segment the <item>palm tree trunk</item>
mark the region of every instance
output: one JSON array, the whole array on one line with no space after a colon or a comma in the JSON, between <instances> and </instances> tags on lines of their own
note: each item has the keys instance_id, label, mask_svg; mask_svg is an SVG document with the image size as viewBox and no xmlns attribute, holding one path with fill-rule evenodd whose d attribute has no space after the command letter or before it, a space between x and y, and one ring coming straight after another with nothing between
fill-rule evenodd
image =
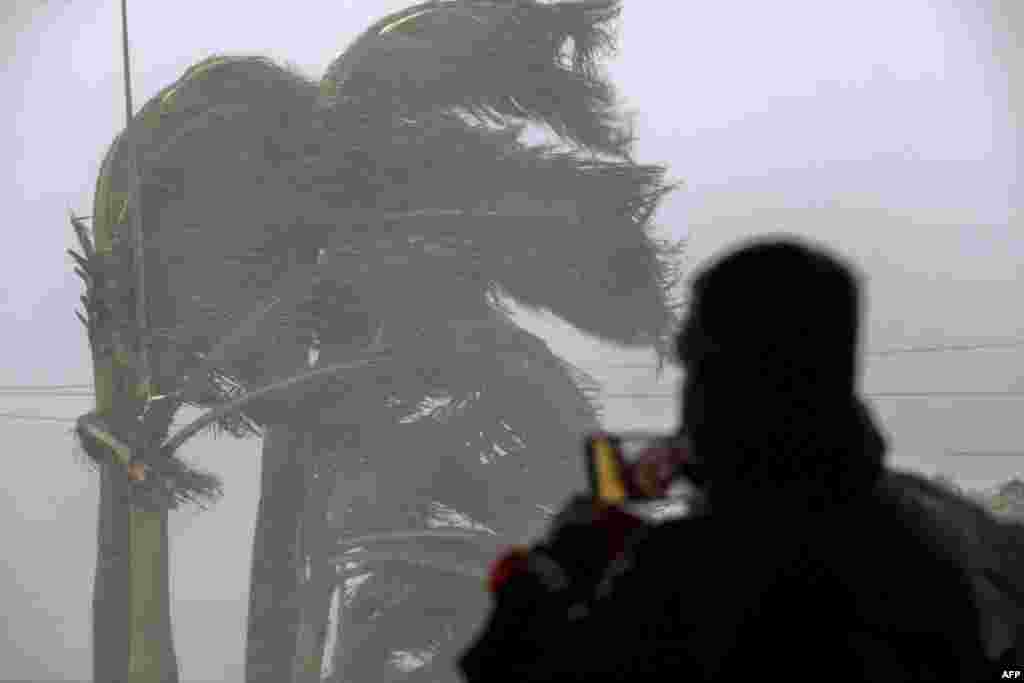
<instances>
[{"instance_id":1,"label":"palm tree trunk","mask_svg":"<svg viewBox=\"0 0 1024 683\"><path fill-rule=\"evenodd\" d=\"M115 469L117 465L105 464L101 470L96 572L94 580L92 613L93 653L93 680L114 683L128 683L129 640L129 614L127 586L129 579L129 515L129 482Z\"/></svg>"},{"instance_id":2,"label":"palm tree trunk","mask_svg":"<svg viewBox=\"0 0 1024 683\"><path fill-rule=\"evenodd\" d=\"M117 683L179 683L170 612L168 512L140 509L131 503L131 485L119 463L104 462L102 466L97 543L97 566L94 581L93 606L93 680Z\"/></svg>"},{"instance_id":3,"label":"palm tree trunk","mask_svg":"<svg viewBox=\"0 0 1024 683\"><path fill-rule=\"evenodd\" d=\"M132 504L131 484L119 463L96 451L96 461L102 463L97 543L98 547L93 600L93 680L120 683L179 683L170 612L167 510L149 511ZM114 415L140 395L149 395L148 350L142 345L136 350L141 376L111 349L116 338L118 321L104 316L90 332L98 414ZM141 255L140 194L137 181L124 208L131 208L131 235L140 248L135 254L136 322L140 335L146 327L146 303ZM94 213L94 248L97 253L107 257L114 252L114 218L109 211L111 194L98 192ZM127 126L132 119L126 0L122 0L121 11ZM80 234L86 256L90 256L86 238ZM109 190L101 174L100 185Z\"/></svg>"},{"instance_id":4,"label":"palm tree trunk","mask_svg":"<svg viewBox=\"0 0 1024 683\"><path fill-rule=\"evenodd\" d=\"M359 649L361 644L372 636L374 625L370 623L357 623L354 619L354 611L345 607L345 595L343 586L337 627L336 642L333 655L333 673L330 679L330 683L356 683L356 672L353 667L354 655Z\"/></svg>"},{"instance_id":5,"label":"palm tree trunk","mask_svg":"<svg viewBox=\"0 0 1024 683\"><path fill-rule=\"evenodd\" d=\"M328 560L331 540L328 535L327 507L336 479L332 451L320 448L309 478L308 495L302 523L302 543L309 570L303 577L300 620L293 679L294 683L319 683L330 616L331 598L336 582L336 572Z\"/></svg>"},{"instance_id":6,"label":"palm tree trunk","mask_svg":"<svg viewBox=\"0 0 1024 683\"><path fill-rule=\"evenodd\" d=\"M305 570L300 533L302 515L306 500L306 476L307 464L313 455L313 441L308 426L276 424L267 427L263 445L261 491L253 547L246 658L246 683L282 683L290 680L297 646L297 628L300 611L300 579Z\"/></svg>"},{"instance_id":7,"label":"palm tree trunk","mask_svg":"<svg viewBox=\"0 0 1024 683\"><path fill-rule=\"evenodd\" d=\"M130 633L129 680L134 682L163 683L177 683L178 677L174 659L168 660L168 654L173 653L173 645L170 641L171 634L168 558L167 510L154 511L133 507L129 513L129 530L131 554L131 576L129 582L130 600L132 607L130 618Z\"/></svg>"},{"instance_id":8,"label":"palm tree trunk","mask_svg":"<svg viewBox=\"0 0 1024 683\"><path fill-rule=\"evenodd\" d=\"M93 680L126 683L138 681L156 681L160 683L178 683L179 679L170 610L168 511L143 510L132 506L130 483L116 462L102 465L97 545L98 549L93 598Z\"/></svg>"},{"instance_id":9,"label":"palm tree trunk","mask_svg":"<svg viewBox=\"0 0 1024 683\"><path fill-rule=\"evenodd\" d=\"M162 512L160 536L161 547L160 552L163 560L157 564L159 570L157 592L163 602L162 606L159 612L158 637L163 645L163 653L161 661L163 673L161 679L162 683L179 683L179 670L173 634L173 627L171 613L171 601L169 560L170 556L169 537L168 512Z\"/></svg>"},{"instance_id":10,"label":"palm tree trunk","mask_svg":"<svg viewBox=\"0 0 1024 683\"><path fill-rule=\"evenodd\" d=\"M98 549L93 602L93 680L118 683L177 683L178 677L172 639L168 566L167 510L146 510L132 502L132 485L126 473L127 454L109 443L103 444L83 434L95 461L100 464L101 476L98 528ZM144 345L126 349L120 328L126 310L114 301L131 282L117 283L112 280L98 291L90 289L90 334L96 391L96 414L123 427L129 416L137 414L139 397L151 394L151 378L148 371L148 351ZM138 185L124 200L119 218L113 218L114 195L108 188L109 177L101 174L94 210L94 246L86 249L86 238L82 238L85 252L95 251L93 277L105 276L104 267L113 259L114 223L130 215L133 235L141 242L141 235ZM145 300L137 282L136 328L140 336L145 328ZM142 281L141 263L136 264L137 274Z\"/></svg>"}]
</instances>

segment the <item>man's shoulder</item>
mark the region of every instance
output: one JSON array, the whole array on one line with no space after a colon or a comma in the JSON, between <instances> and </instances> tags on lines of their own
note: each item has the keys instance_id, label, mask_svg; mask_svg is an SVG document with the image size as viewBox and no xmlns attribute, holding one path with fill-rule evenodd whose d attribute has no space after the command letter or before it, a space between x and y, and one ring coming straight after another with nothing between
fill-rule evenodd
<instances>
[{"instance_id":1,"label":"man's shoulder","mask_svg":"<svg viewBox=\"0 0 1024 683\"><path fill-rule=\"evenodd\" d=\"M923 571L923 566L947 565L951 572L957 563L951 552L936 552L942 549L939 535L916 517L880 496L866 496L861 499L827 510L803 514L768 510L718 517L712 514L668 520L656 524L650 529L642 547L645 555L664 557L669 554L684 554L692 561L703 556L725 560L735 549L750 561L759 559L784 561L787 554L816 557L817 563L840 563L865 578L878 570L890 577L903 573ZM939 572L948 577L950 572Z\"/></svg>"},{"instance_id":2,"label":"man's shoulder","mask_svg":"<svg viewBox=\"0 0 1024 683\"><path fill-rule=\"evenodd\" d=\"M693 548L710 541L715 537L716 520L710 516L703 516L683 517L659 521L648 527L641 547L648 552L662 552L668 549L677 549L681 551L686 548Z\"/></svg>"}]
</instances>

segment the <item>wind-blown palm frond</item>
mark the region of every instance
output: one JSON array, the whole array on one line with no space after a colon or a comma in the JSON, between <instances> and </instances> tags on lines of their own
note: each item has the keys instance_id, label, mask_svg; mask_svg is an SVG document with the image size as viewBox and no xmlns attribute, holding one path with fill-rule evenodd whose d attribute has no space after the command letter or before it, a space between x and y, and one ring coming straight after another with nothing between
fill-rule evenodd
<instances>
[{"instance_id":1,"label":"wind-blown palm frond","mask_svg":"<svg viewBox=\"0 0 1024 683\"><path fill-rule=\"evenodd\" d=\"M375 174L347 167L340 177L340 206L359 206L361 188L368 183L376 210L407 209L414 215L407 221L385 221L389 231L406 229L431 241L460 224L473 222L471 253L462 253L464 277L452 285L466 295L479 284L495 283L530 307L550 309L586 331L623 343L648 342L656 329L666 327L664 269L647 267L664 259L657 245L638 228L665 189L660 183L660 168L578 161L569 155L526 150L515 142L516 128L506 133L470 126L457 117L436 112L395 131L390 130L368 149ZM139 116L142 121L160 120L159 133L150 130L149 148L160 150L150 170L145 207L152 277L165 279L165 286L152 288L157 325L185 327L192 333L185 356L209 351L215 340L230 332L231 313L251 307L252 296L271 296L288 264L271 258L300 244L324 244L327 236L312 225L347 225L346 211L331 213L320 201L304 201L304 215L276 216L277 211L297 203L282 196L253 207L249 195L233 202L231 187L249 188L246 167L266 167L251 156L270 162L301 156L308 133L295 110L310 99L310 84L257 58L220 58L203 63L151 101ZM248 129L269 116L273 106L254 119L241 108L227 122L214 121L184 138L175 126L220 103L251 100L236 93L227 85L258 80L279 81L282 93L294 90L292 105L276 105L291 117L270 157L250 145ZM351 306L314 308L304 324L270 324L258 338L294 339L286 346L307 346L312 327L337 329L351 336ZM233 364L219 368L248 386L266 382L267 352L277 350L258 343L238 352ZM448 214L436 220L417 211L431 199L463 206L467 197L491 211L486 219L477 212L460 221ZM181 176L179 162L213 143L228 166L216 161ZM386 256L372 241L367 255L378 263L357 289L376 292ZM231 219L221 220L203 206L232 205ZM248 165L232 162L232 148L249 157ZM620 230L598 222L621 217ZM327 181L322 169L312 170L319 184ZM387 302L373 301L375 311L388 310ZM216 285L199 274L218 273ZM504 186L509 192L495 196L494 188ZM613 239L594 240L597 234L614 235ZM323 196L330 197L331 183L325 184ZM285 305L282 318L296 309ZM349 231L352 244L360 235ZM319 153L333 149L325 143ZM578 249L585 239L590 248Z\"/></svg>"},{"instance_id":2,"label":"wind-blown palm frond","mask_svg":"<svg viewBox=\"0 0 1024 683\"><path fill-rule=\"evenodd\" d=\"M149 317L154 328L178 329L187 322L192 337L189 352L204 352L212 341L202 335L210 326L192 323L246 309L260 289L272 284L293 261L315 261L315 246L301 256L301 218L295 219L293 207L299 202L288 176L300 162L312 133L312 110L318 90L316 84L259 56L215 56L191 67L183 76L149 100L113 144L103 162L95 202L97 215L131 215L140 208L126 205L132 160L141 159L143 221ZM128 220L122 220L116 227L115 253L126 268L131 266L131 254L126 252ZM251 192L254 185L264 187L257 197ZM180 375L188 368L179 367L169 374ZM281 258L291 252L295 258Z\"/></svg>"},{"instance_id":3,"label":"wind-blown palm frond","mask_svg":"<svg viewBox=\"0 0 1024 683\"><path fill-rule=\"evenodd\" d=\"M459 648L470 638L479 621L478 615L486 611L487 596L476 581L470 582L439 572L429 572L395 563L386 563L353 590L347 606L347 622L341 629L352 637L343 673L346 680L368 680L445 681L457 679L452 666ZM430 661L424 666L402 674L394 655L402 652L417 654Z\"/></svg>"},{"instance_id":4,"label":"wind-blown palm frond","mask_svg":"<svg viewBox=\"0 0 1024 683\"><path fill-rule=\"evenodd\" d=\"M492 201L502 212L512 215L516 209L529 215L531 207L562 207L569 217L537 216L495 234L476 234L494 240L485 254L486 271L505 292L527 307L548 310L586 332L617 343L648 345L668 335L675 325L674 311L678 274L671 268L680 247L655 238L649 221L658 203L673 187L663 182L664 168L615 162L589 161L543 149L524 149L493 167L494 177L503 179L504 195Z\"/></svg>"},{"instance_id":5,"label":"wind-blown palm frond","mask_svg":"<svg viewBox=\"0 0 1024 683\"><path fill-rule=\"evenodd\" d=\"M356 192L365 192L379 209L375 219L362 210L337 210L335 225L368 224L366 233L350 232L353 243L366 243L378 282L363 288L371 292L396 289L378 284L425 267L422 278L436 286L447 279L464 297L496 286L528 307L549 310L586 332L620 344L644 346L668 340L676 325L679 245L655 237L651 219L656 206L675 186L665 181L663 167L585 158L550 147L524 145L513 136L471 126L451 114L436 113L380 131L369 129L359 140L361 159ZM341 169L323 188L338 206L362 204L346 180L355 169ZM382 275L386 255L383 246L390 252L406 251L393 274ZM449 276L438 277L427 261L445 263L439 268ZM338 159L324 158L320 163L329 166Z\"/></svg>"},{"instance_id":6,"label":"wind-blown palm frond","mask_svg":"<svg viewBox=\"0 0 1024 683\"><path fill-rule=\"evenodd\" d=\"M347 362L318 367L299 374L294 374L253 390L246 391L232 400L218 405L207 414L194 421L175 434L163 444L162 449L171 454L189 438L214 422L229 419L231 415L259 401L278 403L282 402L293 403L297 401L296 393L300 397L309 393L316 384L341 373L354 373L373 366L387 356L387 349L380 349L378 354L368 354L364 357Z\"/></svg>"},{"instance_id":7,"label":"wind-blown palm frond","mask_svg":"<svg viewBox=\"0 0 1024 683\"><path fill-rule=\"evenodd\" d=\"M145 460L146 471L144 480L135 483L132 489L132 496L136 503L149 509L174 509L184 504L195 504L204 508L220 498L223 492L221 479L215 475L196 468L176 456ZM107 462L107 450L96 447L96 440L81 428L81 422L74 432L76 443L86 455L89 465L96 468Z\"/></svg>"},{"instance_id":8,"label":"wind-blown palm frond","mask_svg":"<svg viewBox=\"0 0 1024 683\"><path fill-rule=\"evenodd\" d=\"M388 111L397 118L452 107L499 125L508 119L534 121L549 125L556 133L589 149L618 157L628 156L629 138L614 111L614 89L598 75L596 58L615 48L609 24L620 14L619 0L587 0L546 4L531 0L461 0L427 2L386 17L366 30L328 69L321 90L335 102L379 115Z\"/></svg>"},{"instance_id":9,"label":"wind-blown palm frond","mask_svg":"<svg viewBox=\"0 0 1024 683\"><path fill-rule=\"evenodd\" d=\"M316 84L262 57L213 57L188 70L180 79L151 99L115 140L104 159L97 185L94 216L114 226L114 239L102 259L103 272L86 272L91 282L98 276L128 284L137 258L128 228L142 213L147 313L150 325L158 330L153 344L153 390L171 397L171 415L182 403L216 407L237 399L242 389L265 384L267 372L281 374L283 357L293 352L285 364L300 365L316 325L293 308L278 312L232 359L197 369L215 341L230 330L239 311L244 311L291 266L315 261L316 247L302 247L301 222L287 206L301 203L288 176L300 162L312 133L312 112L318 90ZM134 488L160 504L209 501L219 495L219 481L170 456L147 463L152 475ZM239 436L256 432L253 415L225 412L212 427ZM137 304L132 288L122 287L115 300L114 320L132 321ZM184 377L193 370L199 381L198 391L185 398L177 394ZM141 198L129 192L140 160ZM267 186L256 203L251 187L262 182ZM136 345L133 329L121 331L129 346ZM144 491L152 483L157 489Z\"/></svg>"},{"instance_id":10,"label":"wind-blown palm frond","mask_svg":"<svg viewBox=\"0 0 1024 683\"><path fill-rule=\"evenodd\" d=\"M117 140L104 161L94 214L118 217L113 262L118 281L132 270L134 256L124 230L140 207L124 201L135 159L141 160L145 270L151 327L161 331L154 353L156 389L178 401L213 407L222 428L240 434L268 424L288 424L283 434L303 434L306 424L342 473L340 487L350 499L365 493L353 483L366 470L375 476L373 515L341 514L348 532L416 527L379 511L415 501L443 503L503 531L522 536L530 519L583 483L580 436L598 426L594 383L498 312L495 303L503 292L529 307L550 310L583 330L624 344L649 343L671 325L671 247L653 238L649 219L668 187L661 168L630 163L627 127L615 111L613 89L596 71L596 57L612 45L608 27L620 3L606 0L544 4L530 0L462 0L421 4L376 23L331 68L321 87L260 57L219 57L203 61L151 100ZM277 400L248 402L238 415L224 411L258 388L287 382L308 370L309 347L319 347L318 371L379 345L392 346L393 361L309 383ZM596 153L585 160L553 147L526 147L520 138L527 123L548 124L565 142ZM265 447L297 483L303 465L292 460L287 441ZM267 562L282 562L296 536L278 532ZM266 509L296 524L296 505L276 505ZM295 572L274 574L285 584Z\"/></svg>"},{"instance_id":11,"label":"wind-blown palm frond","mask_svg":"<svg viewBox=\"0 0 1024 683\"><path fill-rule=\"evenodd\" d=\"M246 388L239 384L236 380L220 371L216 370L209 373L208 384L213 390L212 396L208 395L205 399L191 404L196 407L207 407L229 403L236 400L247 393ZM242 411L228 413L222 418L212 424L209 430L213 435L223 432L237 438L261 435L261 431L258 424Z\"/></svg>"},{"instance_id":12,"label":"wind-blown palm frond","mask_svg":"<svg viewBox=\"0 0 1024 683\"><path fill-rule=\"evenodd\" d=\"M552 353L547 344L491 309L476 319L444 320L416 337L399 335L392 365L363 384L356 384L333 400L326 389L310 401L319 407L317 421L325 426L357 422L378 454L372 466L387 483L389 500L413 499L441 502L493 528L532 524L541 516L537 505L556 505L584 480L579 458L583 435L600 426L594 401L597 383ZM351 523L365 514L351 513L345 518ZM365 516L379 519L379 514L366 512Z\"/></svg>"}]
</instances>

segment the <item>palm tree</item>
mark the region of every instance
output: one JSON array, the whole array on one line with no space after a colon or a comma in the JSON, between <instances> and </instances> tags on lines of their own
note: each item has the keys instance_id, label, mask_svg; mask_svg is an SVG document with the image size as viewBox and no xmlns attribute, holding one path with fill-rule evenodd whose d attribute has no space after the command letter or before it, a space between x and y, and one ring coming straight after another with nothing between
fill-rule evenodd
<instances>
[{"instance_id":1,"label":"palm tree","mask_svg":"<svg viewBox=\"0 0 1024 683\"><path fill-rule=\"evenodd\" d=\"M138 155L154 382L163 398L148 414L170 415L186 402L214 408L199 424L162 441L165 457L201 426L215 424L236 434L264 433L262 492L254 548L247 670L248 681L300 679L316 666L337 577L328 562L330 534L379 537L346 559L344 565L389 567L413 545L421 564L440 557L457 566L459 553L487 557L495 544L472 540L453 552L444 533L427 530L440 505L518 541L573 488L580 476L576 456L579 435L598 426L590 381L511 320L504 298L554 313L586 332L621 344L665 347L673 324L674 246L652 238L649 218L666 191L662 168L633 162L626 126L615 110L613 90L596 70L596 59L611 43L609 25L619 10L614 0L549 4L503 0L421 4L377 22L335 61L319 85L259 57L216 57L197 64L146 104L109 155L97 191L98 203L124 190L126 161ZM377 671L391 653L385 639L414 641L436 650L418 609L425 592L457 606L466 585L415 570L370 571L391 623L406 625L404 634L371 618L357 659L347 661L346 679ZM526 123L547 125L561 142L538 147L522 141ZM405 530L402 552L379 534ZM363 495L349 483L374 480L376 496Z\"/></svg>"},{"instance_id":2,"label":"palm tree","mask_svg":"<svg viewBox=\"0 0 1024 683\"><path fill-rule=\"evenodd\" d=\"M505 294L528 306L552 311L582 330L624 344L663 344L673 326L671 249L644 232L654 208L667 189L660 168L633 163L628 152L629 137L614 110L612 87L597 74L595 57L610 44L609 23L617 15L617 3L436 2L417 5L376 22L331 65L322 83L325 128L331 139L349 147L356 130L362 172L377 211L373 240L377 259L358 295L379 336L396 354L387 379L350 393L354 400L381 406L379 424L349 424L353 451L371 443L377 455L365 466L353 457L341 459L348 481L366 467L375 475L377 496L370 500L342 490L348 504L334 508L348 536L392 529L422 530L429 522L430 504L442 503L514 541L526 537L543 516L542 506L558 503L579 481L579 436L597 427L597 415L586 393L594 384L552 354L547 345L511 322L498 294ZM390 607L365 610L369 623L346 620L342 633L364 630L357 647L343 639L336 674L354 680L385 678L386 656L417 643L442 661L429 637L453 624L463 628L448 637L448 647L468 634L451 611L480 592L446 576L425 577L420 569L376 571L362 588ZM524 120L549 125L568 147L529 147L520 140ZM366 415L348 402L334 404L320 423L342 425L347 415ZM428 553L429 540L410 532L413 547ZM353 195L341 190L339 204L351 204Z\"/></svg>"},{"instance_id":3,"label":"palm tree","mask_svg":"<svg viewBox=\"0 0 1024 683\"><path fill-rule=\"evenodd\" d=\"M200 371L198 387L184 386L182 373L195 365L197 343L217 332L216 321L189 321L178 314L183 311L194 318L209 313L202 306L180 307L169 289L176 286L186 302L194 292L182 291L168 277L181 264L184 252L168 248L159 231L175 219L167 214L167 200L182 189L174 185L175 167L168 143L196 128L194 115L177 115L167 107L175 92L173 85L148 104L114 140L101 167L94 204L92 238L81 220L72 219L83 252L72 252L87 288L86 315L78 315L88 330L96 367L97 410L79 419L78 434L102 475L97 570L94 594L94 679L112 681L134 680L143 663L135 646L129 658L129 645L139 632L146 634L143 645L163 643L164 654L150 650L147 659L159 658L158 675L162 681L177 681L177 670L170 633L166 512L181 503L211 501L219 494L219 482L174 457L173 448L161 448L177 408L185 402L205 403L210 395L230 394L219 375ZM178 246L196 251L191 263L201 267L202 250L188 240L190 226L178 226ZM247 425L228 414L220 425L240 431ZM150 615L154 625L143 627L128 618ZM230 302L236 306L249 305L249 296ZM152 568L134 567L144 560L152 560ZM111 461L112 455L128 468L121 468ZM151 580L147 586L129 576Z\"/></svg>"},{"instance_id":4,"label":"palm tree","mask_svg":"<svg viewBox=\"0 0 1024 683\"><path fill-rule=\"evenodd\" d=\"M306 359L312 328L288 309L244 318L242 327L237 313L267 301L271 286L293 265L315 263L316 248L298 239L282 247L281 233L294 225L295 216L279 213L285 206L312 205L285 176L266 183L256 201L252 191L263 184L264 177L254 178L245 159L255 149L265 159L262 172L269 176L280 167L282 154L301 154L311 134L310 120L318 91L316 84L261 58L213 58L197 64L145 105L109 149L97 184L96 215L137 215L143 226L142 258L137 257L126 229L114 242L108 279L122 282L118 302L130 310L138 288L147 291L153 395L160 398L135 405L134 413L147 415L147 438L164 448L147 464L161 471L173 466L174 477L153 476L153 482L168 481L176 499L215 495L218 482L186 468L172 453L195 428L167 438L171 418L181 404L222 405L218 421L205 421L240 436L277 421L287 422L287 411L251 409L251 415L223 409L223 404L239 398L247 386L261 386L291 375ZM116 649L126 637L125 631L105 628L120 613L106 587L119 585L114 570L121 542L102 543L97 592L96 652L97 680L118 680L108 662L125 660ZM143 287L128 289L124 277L138 262L147 264ZM118 513L105 514L109 506L101 506L101 531L123 527ZM138 201L125 202L135 174L139 176ZM83 261L83 267L96 274L100 265ZM105 499L120 500L124 495L110 495ZM300 479L296 490L306 490Z\"/></svg>"},{"instance_id":5,"label":"palm tree","mask_svg":"<svg viewBox=\"0 0 1024 683\"><path fill-rule=\"evenodd\" d=\"M232 378L237 375L258 383L262 373L274 373L287 355L300 356L301 342L281 343L295 324L271 315L261 331L282 337L266 349L267 361L254 360L257 371L238 371L223 359L230 357L253 363L244 346L246 334L226 335L237 326L230 314L251 307L287 264L265 250L278 221L249 213L236 199L251 193L253 178L235 174L236 183L214 174L227 168L237 171L240 155L267 142L262 130L277 130L277 140L292 140L300 129L306 133L317 85L258 58L204 61L151 100L112 143L98 177L94 213L94 241L80 222L75 221L83 252L75 255L88 288L86 324L97 360L97 394L105 395L100 369L113 362L121 371L115 374L113 390L121 406L116 412L105 406L80 420L79 429L86 449L98 464L106 464L110 453L136 458L151 474L135 484L118 468L103 467L98 568L95 592L94 656L96 680L126 681L127 644L133 629L125 618L128 562L138 554L129 550L129 516L133 502L150 506L162 525L152 557L158 557L153 612L163 617L168 644L170 631L166 571L166 511L180 502L213 500L220 491L216 479L195 471L173 456L188 432L167 438L172 417L180 405L222 403L243 391ZM204 233L224 218L216 214L225 200L235 204L231 217L239 247L233 260L210 258L203 248ZM218 425L239 435L256 429L247 416L223 410ZM296 190L283 197L291 185L279 182L263 194L269 207L276 201L296 202ZM234 89L195 87L210 69L220 69L220 78L234 84ZM218 137L217 152L197 154L196 143L207 141L211 126ZM172 651L164 657L166 681L176 677ZM236 125L225 135L224 119ZM139 302L146 315L136 319ZM187 163L191 155L201 164Z\"/></svg>"}]
</instances>

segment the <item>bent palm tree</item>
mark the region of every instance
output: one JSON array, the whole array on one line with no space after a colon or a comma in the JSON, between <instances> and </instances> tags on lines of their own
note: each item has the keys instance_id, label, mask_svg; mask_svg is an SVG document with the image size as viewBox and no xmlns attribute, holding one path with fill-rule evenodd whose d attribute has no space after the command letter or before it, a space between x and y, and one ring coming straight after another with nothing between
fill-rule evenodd
<instances>
[{"instance_id":1,"label":"bent palm tree","mask_svg":"<svg viewBox=\"0 0 1024 683\"><path fill-rule=\"evenodd\" d=\"M222 315L212 315L205 295L182 265L204 274L207 288L223 274L235 275L236 290L219 290L221 312L251 305L252 292L243 289L257 274L267 278L274 264L205 261L197 228L209 230L209 223L183 222L173 210L190 188L189 202L202 203L193 184L186 185L183 158L212 117L243 111L238 96L226 102L187 101L183 109L172 108L177 83L153 99L114 140L103 162L96 186L93 240L82 223L73 219L83 253L73 253L87 287L86 316L79 316L88 329L97 369L97 396L115 396L115 405L97 405L97 410L79 420L78 430L87 451L102 468L98 563L94 600L94 679L114 681L126 680L129 664L126 649L133 627L126 622L127 564L131 556L152 557L158 566L152 572L157 585L145 596L136 593L130 599L146 603L165 634L162 640L170 647L169 599L166 572L166 511L181 502L211 500L220 492L217 479L195 471L173 456L173 448L162 447L175 412L182 403L207 403L232 395L221 365L196 369L226 325ZM262 93L265 117L296 111L296 78L260 60L242 60L257 89L250 88L249 99ZM150 508L160 529L154 540L160 547L130 549L127 521L131 506ZM161 656L164 681L177 680L173 648ZM248 425L233 415L226 415L220 425L238 432ZM127 473L105 465L114 454L130 466ZM220 146L222 152L244 137L239 129ZM255 222L249 226L249 245L260 244ZM304 81L310 97L302 108L306 115L317 89ZM206 62L189 71L190 78L217 62ZM250 114L246 131L263 129ZM200 382L184 382L185 375L192 370ZM98 386L110 376L114 386ZM245 142L264 141L262 134Z\"/></svg>"},{"instance_id":2,"label":"bent palm tree","mask_svg":"<svg viewBox=\"0 0 1024 683\"><path fill-rule=\"evenodd\" d=\"M617 1L550 3L481 0L420 4L375 24L334 63L319 86L262 58L220 57L201 62L147 104L129 127L133 143L111 150L109 167L118 170L133 153L141 157L146 267L155 333L154 373L169 416L182 403L222 406L208 419L237 434L264 428L263 486L254 550L247 669L248 681L279 681L319 675L317 644L326 637L327 598L338 580L328 568L326 538L342 529L345 536L428 527L438 503L517 540L574 486L579 435L598 426L587 379L510 320L502 298L554 313L586 332L618 343L664 347L674 321L671 299L674 248L650 235L650 216L667 190L661 168L633 163L610 85L597 73L595 59L611 42L608 24L618 13ZM410 618L418 602L405 598L424 575L375 571L375 582L384 581L410 640L422 639L430 624ZM551 126L563 146L530 146L521 139L526 122ZM370 621L361 653L386 653L382 638L399 635ZM380 669L366 657L348 662L346 679ZM353 488L356 481L376 481L375 497ZM112 171L100 180L121 188L125 180ZM305 371L314 382L283 381ZM441 596L466 589L449 584ZM319 353L308 374L310 349ZM170 451L185 435L167 440ZM270 385L288 391L253 391Z\"/></svg>"},{"instance_id":3,"label":"bent palm tree","mask_svg":"<svg viewBox=\"0 0 1024 683\"><path fill-rule=\"evenodd\" d=\"M377 479L375 500L342 490L343 526L347 534L428 524L428 504L441 503L517 541L523 538L541 517L537 506L558 503L577 482L579 435L598 426L584 376L555 357L544 343L511 323L500 303L502 293L527 306L549 310L585 331L623 344L658 344L671 330L672 251L645 232L657 202L666 191L660 168L635 164L628 156L629 137L615 112L612 87L598 75L594 58L611 43L607 24L617 15L617 3L437 2L418 5L377 22L331 65L323 82L325 127L333 143L349 147L355 130L361 173L378 214L366 232L377 258L357 294L397 358L385 383L351 394L364 405L376 403L396 411L377 428L360 424L361 443L373 444L375 455L368 467ZM347 666L335 667L347 680L374 680L388 674L380 667L401 635L437 649L423 637L452 622L451 614L424 619L427 600L467 598L435 586L411 596L410 573L422 584L423 574L407 568L404 581L396 570L374 574L396 605L364 625L378 637L346 644L347 621L341 637ZM524 120L549 125L569 147L529 147L520 141ZM320 423L337 424L347 415L365 414L341 402ZM346 470L354 481L360 467L345 458ZM353 204L341 188L338 205Z\"/></svg>"}]
</instances>

